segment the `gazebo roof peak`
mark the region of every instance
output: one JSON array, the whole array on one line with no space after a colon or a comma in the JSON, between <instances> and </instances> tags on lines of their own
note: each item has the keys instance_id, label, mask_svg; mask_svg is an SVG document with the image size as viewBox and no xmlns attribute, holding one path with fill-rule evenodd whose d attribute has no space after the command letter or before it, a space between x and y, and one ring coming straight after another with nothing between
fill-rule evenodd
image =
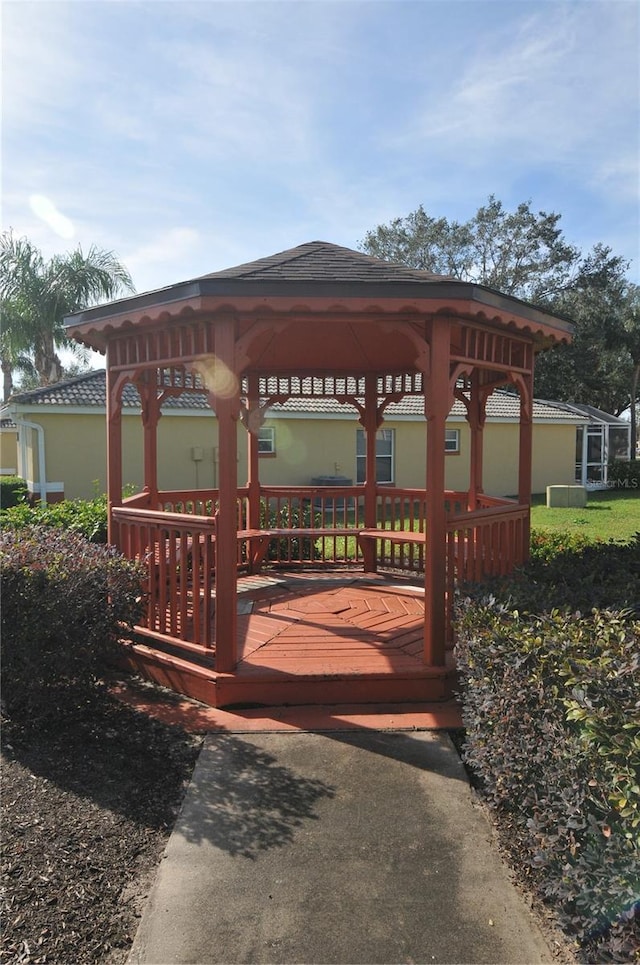
<instances>
[{"instance_id":1,"label":"gazebo roof peak","mask_svg":"<svg viewBox=\"0 0 640 965\"><path fill-rule=\"evenodd\" d=\"M337 308L352 313L376 311L383 314L445 312L467 318L476 317L499 325L531 332L540 344L570 338L572 329L571 323L530 304L480 285L386 261L362 252L317 239L247 263L189 279L164 288L85 309L65 317L68 334L94 349L105 351L108 340L117 330L134 326L167 326L171 319L185 318L191 313L213 316L216 311L236 311L248 314L269 310L288 318L303 311L335 314ZM367 351L372 351L370 338Z\"/></svg>"},{"instance_id":2,"label":"gazebo roof peak","mask_svg":"<svg viewBox=\"0 0 640 965\"><path fill-rule=\"evenodd\" d=\"M243 264L204 275L198 279L229 279L265 281L269 280L313 282L331 281L336 282L427 282L455 281L454 277L409 268L400 264L386 261L364 253L328 242L316 240Z\"/></svg>"}]
</instances>

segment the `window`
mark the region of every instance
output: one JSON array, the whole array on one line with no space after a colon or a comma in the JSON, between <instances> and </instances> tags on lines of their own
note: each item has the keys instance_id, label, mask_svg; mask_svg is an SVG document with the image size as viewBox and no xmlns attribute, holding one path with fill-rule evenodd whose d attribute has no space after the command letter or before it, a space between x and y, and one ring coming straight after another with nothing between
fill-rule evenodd
<instances>
[{"instance_id":1,"label":"window","mask_svg":"<svg viewBox=\"0 0 640 965\"><path fill-rule=\"evenodd\" d=\"M258 452L260 456L271 455L276 456L275 437L275 428L264 426L259 428L258 433Z\"/></svg>"},{"instance_id":2,"label":"window","mask_svg":"<svg viewBox=\"0 0 640 965\"><path fill-rule=\"evenodd\" d=\"M445 452L449 453L460 454L460 429L445 429Z\"/></svg>"},{"instance_id":3,"label":"window","mask_svg":"<svg viewBox=\"0 0 640 965\"><path fill-rule=\"evenodd\" d=\"M381 483L394 483L395 429L381 429L376 434L376 482ZM357 483L364 483L366 474L366 438L364 430L357 429Z\"/></svg>"}]
</instances>

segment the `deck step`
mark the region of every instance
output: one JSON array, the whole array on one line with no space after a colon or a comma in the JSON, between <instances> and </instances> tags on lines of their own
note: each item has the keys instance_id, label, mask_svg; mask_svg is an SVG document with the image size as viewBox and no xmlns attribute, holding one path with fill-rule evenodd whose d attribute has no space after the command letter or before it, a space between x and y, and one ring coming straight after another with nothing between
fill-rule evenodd
<instances>
[{"instance_id":1,"label":"deck step","mask_svg":"<svg viewBox=\"0 0 640 965\"><path fill-rule=\"evenodd\" d=\"M453 665L444 670L425 668L402 675L359 672L347 675L265 673L242 675L242 667L237 674L222 674L177 655L140 644L130 644L123 647L123 661L126 667L141 676L213 707L226 707L242 705L267 706L331 704L405 703L448 700L452 695L456 684Z\"/></svg>"}]
</instances>

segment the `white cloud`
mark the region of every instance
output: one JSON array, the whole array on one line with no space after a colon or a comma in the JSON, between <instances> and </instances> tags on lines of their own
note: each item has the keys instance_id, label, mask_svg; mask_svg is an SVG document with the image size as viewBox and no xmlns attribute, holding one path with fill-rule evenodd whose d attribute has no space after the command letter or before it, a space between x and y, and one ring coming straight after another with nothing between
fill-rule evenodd
<instances>
[{"instance_id":1,"label":"white cloud","mask_svg":"<svg viewBox=\"0 0 640 965\"><path fill-rule=\"evenodd\" d=\"M192 228L178 226L159 231L154 239L128 251L123 250L122 259L135 281L138 290L143 291L156 287L162 287L188 278L175 274L177 268L192 258L201 242L200 232Z\"/></svg>"},{"instance_id":2,"label":"white cloud","mask_svg":"<svg viewBox=\"0 0 640 965\"><path fill-rule=\"evenodd\" d=\"M542 5L544 12L509 22L500 35L484 37L476 52L461 64L460 77L448 91L441 91L434 108L431 90L428 106L414 116L414 122L397 137L396 146L421 143L438 155L465 150L465 161L472 164L492 155L511 150L510 162L574 162L578 156L586 168L612 156L618 146L609 137L614 130L627 142L634 132L622 130L622 120L637 101L637 23L632 4L613 2L605 4ZM517 18L517 4L511 8Z\"/></svg>"},{"instance_id":3,"label":"white cloud","mask_svg":"<svg viewBox=\"0 0 640 965\"><path fill-rule=\"evenodd\" d=\"M72 221L58 209L54 203L47 197L39 194L34 194L29 197L29 206L34 214L39 218L56 234L61 238L66 239L70 239L74 237L75 233L75 229Z\"/></svg>"},{"instance_id":4,"label":"white cloud","mask_svg":"<svg viewBox=\"0 0 640 965\"><path fill-rule=\"evenodd\" d=\"M27 130L34 124L47 128L55 124L58 110L69 98L82 93L81 78L84 73L83 47L74 43L73 11L69 4L36 2L32 0L4 3L2 11L3 23L2 65L3 85L3 122L5 131L13 127Z\"/></svg>"}]
</instances>

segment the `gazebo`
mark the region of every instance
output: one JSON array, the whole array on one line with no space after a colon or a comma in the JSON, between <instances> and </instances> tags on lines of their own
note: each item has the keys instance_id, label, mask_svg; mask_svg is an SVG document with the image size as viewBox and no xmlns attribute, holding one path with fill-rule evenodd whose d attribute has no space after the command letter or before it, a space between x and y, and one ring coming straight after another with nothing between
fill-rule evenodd
<instances>
[{"instance_id":1,"label":"gazebo","mask_svg":"<svg viewBox=\"0 0 640 965\"><path fill-rule=\"evenodd\" d=\"M74 314L66 319L67 335L106 355L109 539L127 556L146 561L146 615L126 651L132 664L155 679L217 707L248 701L262 704L437 699L448 697L453 677L451 614L455 588L460 582L509 571L528 557L531 476L532 384L536 352L571 338L571 324L531 305L481 286L400 266L318 240L243 265ZM330 397L351 408L365 433L365 481L355 484L266 487L260 480L260 426L269 407L284 400ZM171 492L159 488L157 425L169 395L206 392L217 434L219 472L217 489ZM387 405L409 394L424 398L426 446L425 483L420 490L400 490L376 480L376 442ZM511 386L520 396L519 493L512 500L483 493L483 432L486 399L497 387ZM135 383L141 400L144 458L144 490L123 500L121 396L126 382ZM454 493L445 489L445 421L455 398L464 403L471 432L468 490ZM238 440L244 433L248 450L246 479L238 480Z\"/></svg>"}]
</instances>

